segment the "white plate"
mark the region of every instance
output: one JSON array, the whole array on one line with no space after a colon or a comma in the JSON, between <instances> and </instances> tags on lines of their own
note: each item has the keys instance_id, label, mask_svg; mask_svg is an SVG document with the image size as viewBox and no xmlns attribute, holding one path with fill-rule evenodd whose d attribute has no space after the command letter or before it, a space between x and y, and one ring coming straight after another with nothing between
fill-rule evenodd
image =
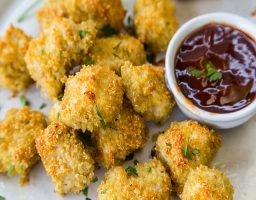
<instances>
[{"instance_id":1,"label":"white plate","mask_svg":"<svg viewBox=\"0 0 256 200\"><path fill-rule=\"evenodd\" d=\"M221 132L223 136L223 146L212 164L225 171L228 176L230 177L235 188L235 200L252 200L256 199L256 134L255 130L256 124L256 116L246 124L238 128ZM30 183L21 188L18 183L18 177L9 178L0 174L0 195L6 197L7 200L59 200L63 199L68 200L83 200L86 198L82 195L68 195L63 198L55 194L53 185L50 180L46 175L41 163L34 167L30 176ZM251 12L256 8L256 1L254 0L190 0L181 0L177 2L177 15L181 23L197 15L215 11L227 11L232 12L249 17ZM35 1L27 0L0 0L0 33L2 34L11 22L12 23L24 29L29 34L35 36L38 34L38 26L33 16L22 23L18 24L16 22L19 15ZM12 93L0 88L0 114L1 120L9 107L22 107L18 98L10 98ZM43 110L47 115L51 102L41 96L38 88L32 86L26 94L25 94L31 103L32 108L38 110L42 102L47 102L48 107ZM170 118L164 125L160 126L149 124L150 130L150 136L167 128L171 121L176 120L182 120L186 118L176 107ZM134 157L141 162L146 161L150 156L150 151L153 146L152 140L150 138L145 149ZM95 172L100 180L89 186L89 196L92 200L96 199L96 190L99 183L103 176L104 170L102 169ZM125 0L124 4L127 9L132 9L133 0ZM131 164L132 160L125 165Z\"/></svg>"}]
</instances>

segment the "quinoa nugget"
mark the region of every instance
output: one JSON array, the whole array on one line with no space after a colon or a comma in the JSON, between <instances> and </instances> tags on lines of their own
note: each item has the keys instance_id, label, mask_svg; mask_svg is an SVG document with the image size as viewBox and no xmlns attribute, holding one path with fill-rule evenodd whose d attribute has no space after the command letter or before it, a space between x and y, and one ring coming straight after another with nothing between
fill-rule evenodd
<instances>
[{"instance_id":1,"label":"quinoa nugget","mask_svg":"<svg viewBox=\"0 0 256 200\"><path fill-rule=\"evenodd\" d=\"M135 31L139 39L148 46L149 50L155 53L162 52L160 51L165 51L167 47L170 40L174 34L178 27L178 23L176 17L174 16L175 8L173 1L169 0L136 0L134 7L134 21Z\"/></svg>"},{"instance_id":2,"label":"quinoa nugget","mask_svg":"<svg viewBox=\"0 0 256 200\"><path fill-rule=\"evenodd\" d=\"M121 66L126 62L124 61L130 61L132 64L137 65L141 65L145 63L146 63L146 54L143 46L140 42L140 41L133 37L125 34L119 34L121 35L116 35L111 37L105 38L100 38L96 40L92 48L89 53L91 60L97 64L102 65L109 66L113 69L119 74L120 74L120 70Z\"/></svg>"},{"instance_id":3,"label":"quinoa nugget","mask_svg":"<svg viewBox=\"0 0 256 200\"><path fill-rule=\"evenodd\" d=\"M215 169L210 169L207 167L202 165L197 168L196 169L191 171L185 184L181 197L182 200L233 200L233 196L234 190L232 185L229 179L225 176L223 172Z\"/></svg>"},{"instance_id":4,"label":"quinoa nugget","mask_svg":"<svg viewBox=\"0 0 256 200\"><path fill-rule=\"evenodd\" d=\"M171 174L171 177L175 184L175 189L179 195L182 191L183 187L190 171L195 168L201 164L205 165L209 165L221 145L221 137L212 130L209 130L206 126L202 125L195 121L189 120L181 122L172 122L170 128L158 137L156 144L156 156L167 165Z\"/></svg>"},{"instance_id":5,"label":"quinoa nugget","mask_svg":"<svg viewBox=\"0 0 256 200\"><path fill-rule=\"evenodd\" d=\"M114 71L107 67L103 66L98 66L85 66L74 76L69 77L66 83L66 87L65 91L60 107L60 120L67 125L75 129L79 129L91 131L102 126L103 120L106 123L110 122L119 114L122 107L123 99L123 91L121 78L116 75Z\"/></svg>"},{"instance_id":6,"label":"quinoa nugget","mask_svg":"<svg viewBox=\"0 0 256 200\"><path fill-rule=\"evenodd\" d=\"M125 170L123 167L119 166L111 168L105 175L104 179L97 190L99 200L154 200L169 200L171 191L171 180L169 176L161 162L154 158L150 160L143 164L137 164L135 169L134 167L130 170ZM132 174L128 172L133 172Z\"/></svg>"},{"instance_id":7,"label":"quinoa nugget","mask_svg":"<svg viewBox=\"0 0 256 200\"><path fill-rule=\"evenodd\" d=\"M28 180L28 176L31 169L34 164L40 159L37 153L35 145L35 140L40 131L46 127L46 123L44 115L42 113L34 111L27 107L24 107L20 109L13 108L8 111L4 119L0 124L0 173L7 173L10 177L17 173L20 177L20 183L21 185L25 184Z\"/></svg>"},{"instance_id":8,"label":"quinoa nugget","mask_svg":"<svg viewBox=\"0 0 256 200\"><path fill-rule=\"evenodd\" d=\"M166 87L164 77L164 72L162 67L157 67L152 65L146 64L142 66L133 66L128 63L121 67L121 75L123 80L123 84L125 88L125 91L127 96L131 102L136 112L137 112L143 116L145 120L150 121L158 122L162 122L166 120L170 114L175 103L170 93Z\"/></svg>"},{"instance_id":9,"label":"quinoa nugget","mask_svg":"<svg viewBox=\"0 0 256 200\"><path fill-rule=\"evenodd\" d=\"M80 24L76 24L70 20L58 18L52 21L52 26L48 29L41 33L40 37L32 40L25 58L30 74L37 84L41 86L43 92L51 99L55 101L59 95L63 92L64 85L62 80L75 65L81 63L88 51L92 44L95 37L96 31L94 22L90 21L84 22Z\"/></svg>"},{"instance_id":10,"label":"quinoa nugget","mask_svg":"<svg viewBox=\"0 0 256 200\"><path fill-rule=\"evenodd\" d=\"M140 116L136 114L130 106L124 105L120 113L116 116L114 120L108 124L106 128L100 128L94 131L92 135L96 144L97 152L96 159L100 166L107 168L119 164L125 160L126 156L135 151L143 147L146 141L147 137L147 130L143 120Z\"/></svg>"},{"instance_id":11,"label":"quinoa nugget","mask_svg":"<svg viewBox=\"0 0 256 200\"><path fill-rule=\"evenodd\" d=\"M3 38L0 39L0 85L11 90L15 92L21 91L26 89L33 81L30 76L25 62L24 57L28 48L31 38L25 34L22 30L11 25L6 32Z\"/></svg>"},{"instance_id":12,"label":"quinoa nugget","mask_svg":"<svg viewBox=\"0 0 256 200\"><path fill-rule=\"evenodd\" d=\"M42 160L44 166L47 172L51 177L54 184L56 192L61 195L65 194L74 193L78 193L86 187L90 182L93 178L94 174L94 162L90 155L88 151L80 140L76 131L70 128L59 122L53 122L43 131L39 135L36 140L36 147L39 154Z\"/></svg>"}]
</instances>

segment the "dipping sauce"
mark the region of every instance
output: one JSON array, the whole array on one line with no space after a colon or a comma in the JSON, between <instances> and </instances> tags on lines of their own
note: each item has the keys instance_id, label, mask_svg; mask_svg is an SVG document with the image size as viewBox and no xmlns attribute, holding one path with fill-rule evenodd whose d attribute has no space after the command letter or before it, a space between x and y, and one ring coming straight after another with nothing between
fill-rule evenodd
<instances>
[{"instance_id":1,"label":"dipping sauce","mask_svg":"<svg viewBox=\"0 0 256 200\"><path fill-rule=\"evenodd\" d=\"M230 113L241 109L245 107L255 100L256 94L256 42L247 34L235 28L222 24L209 24L202 27L188 36L181 45L176 55L175 68L176 80L183 94L197 106L202 109L210 112L219 113Z\"/></svg>"}]
</instances>

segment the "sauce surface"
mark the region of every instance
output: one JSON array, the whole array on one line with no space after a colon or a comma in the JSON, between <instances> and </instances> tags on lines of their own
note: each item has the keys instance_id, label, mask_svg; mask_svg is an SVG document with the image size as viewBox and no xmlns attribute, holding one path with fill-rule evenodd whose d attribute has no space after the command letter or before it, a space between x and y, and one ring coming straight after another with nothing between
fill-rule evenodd
<instances>
[{"instance_id":1,"label":"sauce surface","mask_svg":"<svg viewBox=\"0 0 256 200\"><path fill-rule=\"evenodd\" d=\"M221 24L209 24L202 27L188 36L181 45L176 55L175 68L176 80L183 94L197 106L202 109L210 112L219 113L227 113L236 111L245 107L255 100L256 88L256 42L249 36L245 33L239 30L229 26Z\"/></svg>"}]
</instances>

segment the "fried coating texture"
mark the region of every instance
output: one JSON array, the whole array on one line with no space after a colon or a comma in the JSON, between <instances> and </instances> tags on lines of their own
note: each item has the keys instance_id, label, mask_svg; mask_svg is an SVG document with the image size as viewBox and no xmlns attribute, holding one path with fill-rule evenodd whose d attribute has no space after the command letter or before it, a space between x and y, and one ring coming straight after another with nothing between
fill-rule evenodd
<instances>
[{"instance_id":1,"label":"fried coating texture","mask_svg":"<svg viewBox=\"0 0 256 200\"><path fill-rule=\"evenodd\" d=\"M233 196L234 190L232 185L229 179L225 176L223 172L215 169L210 169L207 167L202 165L197 168L196 169L191 171L185 184L183 192L181 196L181 200L233 200Z\"/></svg>"},{"instance_id":2,"label":"fried coating texture","mask_svg":"<svg viewBox=\"0 0 256 200\"><path fill-rule=\"evenodd\" d=\"M24 57L29 45L31 38L25 34L22 30L11 25L6 32L3 38L0 39L0 85L13 91L16 92L24 90L33 82L30 76L25 62Z\"/></svg>"},{"instance_id":3,"label":"fried coating texture","mask_svg":"<svg viewBox=\"0 0 256 200\"><path fill-rule=\"evenodd\" d=\"M162 67L158 67L147 64L140 66L133 66L127 62L121 69L121 75L123 80L123 84L125 88L125 91L127 96L131 102L136 112L137 112L143 116L145 120L157 122L162 122L166 120L170 114L175 103L170 93L166 87L164 79L164 72Z\"/></svg>"},{"instance_id":4,"label":"fried coating texture","mask_svg":"<svg viewBox=\"0 0 256 200\"><path fill-rule=\"evenodd\" d=\"M96 154L96 159L100 166L107 168L115 165L120 164L125 160L126 156L139 149L143 147L146 141L147 137L147 130L143 120L140 116L136 114L130 106L124 105L120 113L121 114L116 115L114 120L107 125L106 129L102 128L97 129L92 135L96 144L97 151Z\"/></svg>"},{"instance_id":5,"label":"fried coating texture","mask_svg":"<svg viewBox=\"0 0 256 200\"><path fill-rule=\"evenodd\" d=\"M116 30L120 30L123 26L123 22L125 15L125 11L120 0L47 0L43 7L38 11L36 16L42 30L47 29L50 25L53 19L61 17L70 19L76 23L80 23L89 20L93 20L97 24L97 28L100 29L105 26L110 26L116 29Z\"/></svg>"},{"instance_id":6,"label":"fried coating texture","mask_svg":"<svg viewBox=\"0 0 256 200\"><path fill-rule=\"evenodd\" d=\"M160 200L169 200L171 191L171 180L169 176L161 162L154 158L150 160L143 164L137 164L136 169L138 176L130 175L127 173L123 167L119 166L111 168L105 175L104 179L101 183L97 191L99 200L151 200L155 199Z\"/></svg>"},{"instance_id":7,"label":"fried coating texture","mask_svg":"<svg viewBox=\"0 0 256 200\"><path fill-rule=\"evenodd\" d=\"M96 40L90 52L90 56L91 60L100 65L110 66L113 69L119 74L120 74L120 69L122 65L124 65L125 61L130 61L132 64L137 65L141 65L145 63L146 63L146 54L143 46L140 42L140 41L133 37L125 34L119 34L121 35L116 35L111 37L105 38L100 38Z\"/></svg>"},{"instance_id":8,"label":"fried coating texture","mask_svg":"<svg viewBox=\"0 0 256 200\"><path fill-rule=\"evenodd\" d=\"M205 165L209 165L221 145L221 137L216 133L212 130L209 130L206 126L202 125L195 121L188 120L181 122L172 122L170 128L158 137L156 144L156 154L159 159L165 163L168 167L170 171L172 179L175 183L175 189L179 194L181 193L189 173L193 169L194 169L201 164ZM200 152L193 155L193 150L197 150ZM184 153L187 146L187 154Z\"/></svg>"},{"instance_id":9,"label":"fried coating texture","mask_svg":"<svg viewBox=\"0 0 256 200\"><path fill-rule=\"evenodd\" d=\"M24 107L20 109L13 108L8 111L4 119L0 124L0 173L7 173L10 177L17 173L20 177L20 183L21 185L25 184L28 180L28 176L30 171L32 167L39 159L36 149L35 144L35 140L40 131L46 127L46 123L44 115L42 113L34 111L27 107Z\"/></svg>"},{"instance_id":10,"label":"fried coating texture","mask_svg":"<svg viewBox=\"0 0 256 200\"><path fill-rule=\"evenodd\" d=\"M25 58L30 74L37 84L41 86L43 92L51 99L55 101L59 95L63 92L64 83L61 81L75 65L80 63L84 59L84 55L87 54L89 48L93 43L96 33L95 24L91 21L84 22L80 24L76 24L70 20L62 18L52 21L52 27L41 33L40 37L32 40Z\"/></svg>"},{"instance_id":11,"label":"fried coating texture","mask_svg":"<svg viewBox=\"0 0 256 200\"><path fill-rule=\"evenodd\" d=\"M122 85L121 78L116 75L114 71L107 67L103 66L85 66L74 76L72 76L67 80L65 92L61 102L60 111L60 120L69 126L75 129L79 129L91 131L102 126L101 117L98 115L100 114L106 123L111 122L120 112L122 106L123 98L123 90Z\"/></svg>"},{"instance_id":12,"label":"fried coating texture","mask_svg":"<svg viewBox=\"0 0 256 200\"><path fill-rule=\"evenodd\" d=\"M36 140L36 147L39 154L42 160L44 166L47 172L51 177L55 187L56 192L61 195L65 194L74 193L78 193L82 190L89 184L92 179L94 175L94 162L90 155L88 151L79 139L76 131L70 128L59 122L53 122L43 131L39 135Z\"/></svg>"},{"instance_id":13,"label":"fried coating texture","mask_svg":"<svg viewBox=\"0 0 256 200\"><path fill-rule=\"evenodd\" d=\"M136 0L134 6L134 21L135 31L139 39L148 46L149 50L155 53L162 52L160 51L165 51L167 47L170 40L174 34L178 27L178 23L176 18L174 14L175 10L175 6L173 1L167 0Z\"/></svg>"}]
</instances>

